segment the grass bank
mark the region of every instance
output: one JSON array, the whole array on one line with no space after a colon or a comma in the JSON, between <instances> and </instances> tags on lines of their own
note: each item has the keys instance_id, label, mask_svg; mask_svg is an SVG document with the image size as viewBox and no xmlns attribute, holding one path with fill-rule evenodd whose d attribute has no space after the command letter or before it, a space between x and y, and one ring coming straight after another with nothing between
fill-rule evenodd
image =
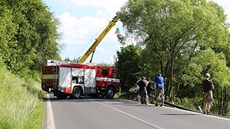
<instances>
[{"instance_id":1,"label":"grass bank","mask_svg":"<svg viewBox=\"0 0 230 129\"><path fill-rule=\"evenodd\" d=\"M43 109L42 92L38 89L40 88L40 84L39 83L32 80L28 81L26 81L23 79L11 73L5 68L3 64L0 63L0 117L0 129L41 129L42 127L43 113Z\"/></svg>"}]
</instances>

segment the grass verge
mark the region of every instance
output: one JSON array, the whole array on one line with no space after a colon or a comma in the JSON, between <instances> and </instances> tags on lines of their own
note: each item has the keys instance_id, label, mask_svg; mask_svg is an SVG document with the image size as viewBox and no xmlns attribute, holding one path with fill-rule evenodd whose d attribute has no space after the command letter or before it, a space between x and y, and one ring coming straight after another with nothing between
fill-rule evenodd
<instances>
[{"instance_id":1,"label":"grass verge","mask_svg":"<svg viewBox=\"0 0 230 129\"><path fill-rule=\"evenodd\" d=\"M28 81L26 81L23 79L9 72L4 66L4 65L0 63L0 96L0 129L40 129L42 128L43 116L43 105L42 94L38 87L40 87L39 83L32 80Z\"/></svg>"}]
</instances>

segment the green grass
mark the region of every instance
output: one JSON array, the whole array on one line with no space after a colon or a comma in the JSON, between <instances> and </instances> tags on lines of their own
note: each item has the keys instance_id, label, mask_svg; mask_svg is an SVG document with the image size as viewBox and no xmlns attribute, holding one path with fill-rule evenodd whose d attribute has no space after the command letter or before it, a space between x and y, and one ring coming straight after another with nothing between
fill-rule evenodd
<instances>
[{"instance_id":1,"label":"green grass","mask_svg":"<svg viewBox=\"0 0 230 129\"><path fill-rule=\"evenodd\" d=\"M43 100L41 99L42 94L40 90L39 91L40 84L37 82L30 80L31 81L26 81L23 79L11 73L5 68L4 69L4 65L0 63L0 117L0 129L40 129L42 128L43 116Z\"/></svg>"}]
</instances>

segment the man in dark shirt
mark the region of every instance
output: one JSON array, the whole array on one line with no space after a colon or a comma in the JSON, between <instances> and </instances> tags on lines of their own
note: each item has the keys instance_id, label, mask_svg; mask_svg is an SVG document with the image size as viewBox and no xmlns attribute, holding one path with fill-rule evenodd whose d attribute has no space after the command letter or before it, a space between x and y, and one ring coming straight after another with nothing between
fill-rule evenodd
<instances>
[{"instance_id":1,"label":"man in dark shirt","mask_svg":"<svg viewBox=\"0 0 230 129\"><path fill-rule=\"evenodd\" d=\"M210 75L208 72L205 76L205 80L202 81L203 90L204 94L204 103L203 108L204 114L209 114L210 112L211 105L213 101L213 93L212 91L214 88L213 82L210 80Z\"/></svg>"},{"instance_id":2,"label":"man in dark shirt","mask_svg":"<svg viewBox=\"0 0 230 129\"><path fill-rule=\"evenodd\" d=\"M146 82L145 77L141 77L141 80L137 83L139 87L139 91L141 98L141 104L147 104L146 96L147 94L146 85L147 87L147 80Z\"/></svg>"}]
</instances>

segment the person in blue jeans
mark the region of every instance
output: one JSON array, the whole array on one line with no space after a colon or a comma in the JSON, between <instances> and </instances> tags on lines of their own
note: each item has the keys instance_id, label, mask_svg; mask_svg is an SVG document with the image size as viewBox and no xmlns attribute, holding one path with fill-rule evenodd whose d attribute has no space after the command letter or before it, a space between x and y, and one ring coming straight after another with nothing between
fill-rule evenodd
<instances>
[{"instance_id":1,"label":"person in blue jeans","mask_svg":"<svg viewBox=\"0 0 230 129\"><path fill-rule=\"evenodd\" d=\"M154 80L156 88L156 102L155 106L159 106L158 105L160 101L160 106L164 106L164 79L161 74L160 72Z\"/></svg>"}]
</instances>

